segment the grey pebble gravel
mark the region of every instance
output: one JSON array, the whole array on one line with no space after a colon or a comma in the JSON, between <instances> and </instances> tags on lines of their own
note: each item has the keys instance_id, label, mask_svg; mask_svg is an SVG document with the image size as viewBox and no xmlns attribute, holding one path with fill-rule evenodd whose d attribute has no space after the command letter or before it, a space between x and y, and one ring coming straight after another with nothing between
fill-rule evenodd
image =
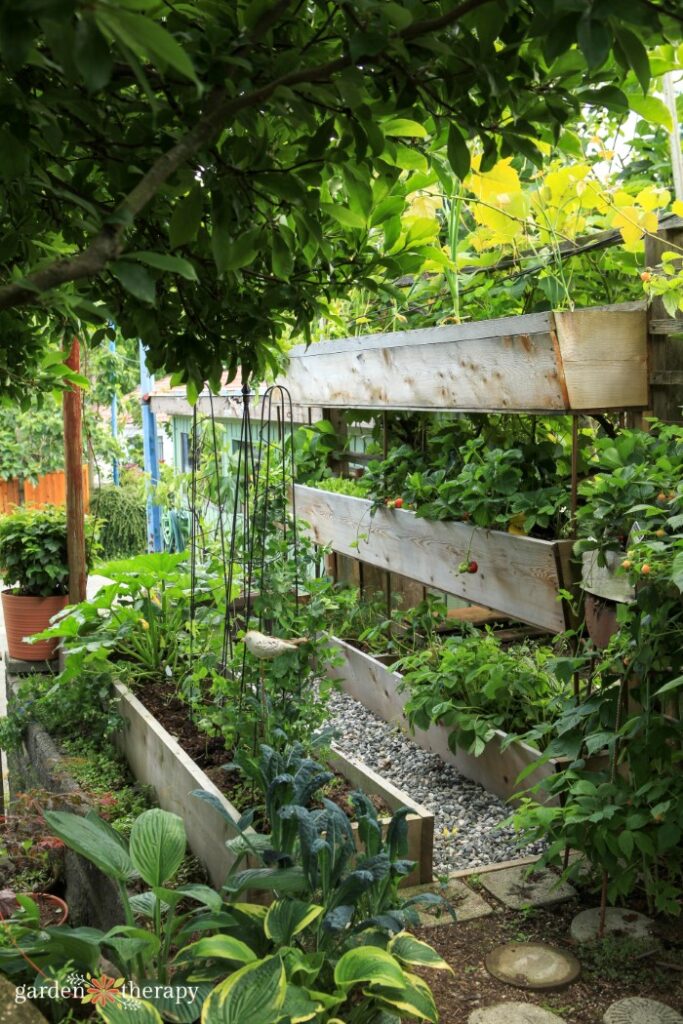
<instances>
[{"instance_id":1,"label":"grey pebble gravel","mask_svg":"<svg viewBox=\"0 0 683 1024\"><path fill-rule=\"evenodd\" d=\"M521 849L517 844L511 826L496 827L509 816L510 808L498 798L463 776L453 767L444 763L437 755L424 751L399 729L381 720L345 693L333 692L328 705L329 723L337 732L336 744L347 754L364 762L435 814L434 841L434 874L439 875L458 870L476 868L541 852L543 844L537 843Z\"/></svg>"}]
</instances>

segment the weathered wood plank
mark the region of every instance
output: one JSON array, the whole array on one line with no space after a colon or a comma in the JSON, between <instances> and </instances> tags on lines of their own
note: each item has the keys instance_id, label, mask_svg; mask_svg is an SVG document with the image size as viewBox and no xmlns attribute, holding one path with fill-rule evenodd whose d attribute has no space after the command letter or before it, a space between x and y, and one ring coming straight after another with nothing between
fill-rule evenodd
<instances>
[{"instance_id":1,"label":"weathered wood plank","mask_svg":"<svg viewBox=\"0 0 683 1024\"><path fill-rule=\"evenodd\" d=\"M206 790L216 798L233 821L237 824L240 814L217 787L128 688L118 682L115 687L119 711L125 723L123 730L117 735L117 743L136 779L144 785L152 787L158 804L162 809L178 814L185 822L190 848L205 867L213 884L218 887L223 884L235 859L225 844L227 840L236 836L239 831L204 801L190 795L196 789Z\"/></svg>"},{"instance_id":2,"label":"weathered wood plank","mask_svg":"<svg viewBox=\"0 0 683 1024\"><path fill-rule=\"evenodd\" d=\"M416 869L402 881L401 885L413 885L432 881L433 873L433 854L434 814L415 801L397 787L364 764L333 746L329 762L332 769L338 772L350 782L357 785L363 792L380 796L389 807L394 811L401 807L408 807L411 813L406 818L408 829L408 859L416 862Z\"/></svg>"},{"instance_id":3,"label":"weathered wood plank","mask_svg":"<svg viewBox=\"0 0 683 1024\"><path fill-rule=\"evenodd\" d=\"M541 313L411 331L355 337L292 348L287 373L280 378L296 403L351 408L481 411L583 411L646 406L647 402L647 328L644 304L631 303L559 314Z\"/></svg>"},{"instance_id":4,"label":"weathered wood plank","mask_svg":"<svg viewBox=\"0 0 683 1024\"><path fill-rule=\"evenodd\" d=\"M557 597L559 587L568 587L571 582L558 577L563 560L557 557L558 546L570 549L571 541L547 541L474 527L459 522L435 522L418 518L410 511L380 509L371 517L371 501L296 485L297 516L309 525L311 537L319 544L332 547L336 551L403 575L434 588L508 614L517 619L558 632L566 627L566 610ZM458 565L465 560L476 560L479 570L473 574L458 572Z\"/></svg>"},{"instance_id":5,"label":"weathered wood plank","mask_svg":"<svg viewBox=\"0 0 683 1024\"><path fill-rule=\"evenodd\" d=\"M466 777L480 784L488 791L504 799L510 799L517 790L515 780L523 769L539 760L540 755L524 743L515 743L503 750L501 744L506 735L499 731L479 758L460 750L452 751L448 744L449 728L436 724L425 730L418 729L410 735L421 748L437 755L445 762L455 767ZM334 637L330 640L344 659L341 665L329 670L329 676L339 681L344 691L383 720L406 730L410 729L403 710L410 694L401 691L402 675L391 671L376 659ZM528 788L554 772L550 764L540 764L524 782L523 788Z\"/></svg>"},{"instance_id":6,"label":"weathered wood plank","mask_svg":"<svg viewBox=\"0 0 683 1024\"><path fill-rule=\"evenodd\" d=\"M644 305L633 308L610 307L559 312L554 315L569 403L571 410L601 410L609 408L642 408L648 406L648 390L647 315Z\"/></svg>"}]
</instances>

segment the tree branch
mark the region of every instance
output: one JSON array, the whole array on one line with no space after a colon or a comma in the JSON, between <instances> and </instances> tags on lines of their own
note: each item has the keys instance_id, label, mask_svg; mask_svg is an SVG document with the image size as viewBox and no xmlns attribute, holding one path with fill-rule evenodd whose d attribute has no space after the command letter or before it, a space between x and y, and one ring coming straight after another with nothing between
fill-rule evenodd
<instances>
[{"instance_id":1,"label":"tree branch","mask_svg":"<svg viewBox=\"0 0 683 1024\"><path fill-rule=\"evenodd\" d=\"M120 256L124 249L126 229L172 175L218 135L230 118L242 110L263 104L280 87L323 81L354 63L350 55L344 55L319 66L290 72L256 89L236 97L229 97L223 88L211 93L206 109L193 128L168 150L161 155L117 207L107 223L85 250L71 257L58 260L18 281L0 287L0 310L40 301L40 294L63 284L96 276L105 268L108 262ZM452 10L438 17L416 22L395 34L395 38L409 41L451 26L470 13L494 0L466 0ZM280 0L270 13L279 15L286 10L290 0ZM272 27L273 19L266 14L261 26Z\"/></svg>"}]
</instances>

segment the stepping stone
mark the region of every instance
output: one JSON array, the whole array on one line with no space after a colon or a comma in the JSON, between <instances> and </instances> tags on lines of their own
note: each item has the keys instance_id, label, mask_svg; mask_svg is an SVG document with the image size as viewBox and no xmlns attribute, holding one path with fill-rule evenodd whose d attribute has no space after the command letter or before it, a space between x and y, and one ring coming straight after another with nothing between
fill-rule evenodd
<instances>
[{"instance_id":1,"label":"stepping stone","mask_svg":"<svg viewBox=\"0 0 683 1024\"><path fill-rule=\"evenodd\" d=\"M653 923L649 918L639 913L622 908L608 907L606 911L604 934L616 935L631 938L646 938L650 936ZM600 908L591 908L576 915L572 921L570 929L571 939L580 944L589 943L597 940L600 920Z\"/></svg>"},{"instance_id":2,"label":"stepping stone","mask_svg":"<svg viewBox=\"0 0 683 1024\"><path fill-rule=\"evenodd\" d=\"M576 892L572 886L565 882L561 882L554 873L543 870L526 877L527 867L512 867L492 872L482 873L480 880L482 885L493 895L506 905L514 909L522 909L528 906L546 906L571 899L576 896Z\"/></svg>"},{"instance_id":3,"label":"stepping stone","mask_svg":"<svg viewBox=\"0 0 683 1024\"><path fill-rule=\"evenodd\" d=\"M444 887L437 884L428 884L402 889L401 894L406 898L426 892L435 893L442 896L451 903L457 918L457 923L486 916L494 912L492 907L477 893L462 882L455 880L450 880ZM435 927L455 923L453 918L446 908L423 906L419 904L414 907L419 916L421 927Z\"/></svg>"},{"instance_id":4,"label":"stepping stone","mask_svg":"<svg viewBox=\"0 0 683 1024\"><path fill-rule=\"evenodd\" d=\"M0 1024L46 1024L46 1019L33 1003L29 1001L17 1004L17 994L16 987L8 978L0 974Z\"/></svg>"},{"instance_id":5,"label":"stepping stone","mask_svg":"<svg viewBox=\"0 0 683 1024\"><path fill-rule=\"evenodd\" d=\"M565 1024L564 1020L549 1011L530 1003L509 1002L475 1010L468 1018L468 1024Z\"/></svg>"},{"instance_id":6,"label":"stepping stone","mask_svg":"<svg viewBox=\"0 0 683 1024\"><path fill-rule=\"evenodd\" d=\"M654 1000L646 998L635 997L622 999L612 1004L603 1016L603 1024L683 1024L683 1016L669 1006Z\"/></svg>"},{"instance_id":7,"label":"stepping stone","mask_svg":"<svg viewBox=\"0 0 683 1024\"><path fill-rule=\"evenodd\" d=\"M532 990L545 990L561 988L570 984L578 978L581 968L579 961L569 952L541 943L511 943L495 948L485 959L485 966L489 973L498 980L516 987Z\"/></svg>"}]
</instances>

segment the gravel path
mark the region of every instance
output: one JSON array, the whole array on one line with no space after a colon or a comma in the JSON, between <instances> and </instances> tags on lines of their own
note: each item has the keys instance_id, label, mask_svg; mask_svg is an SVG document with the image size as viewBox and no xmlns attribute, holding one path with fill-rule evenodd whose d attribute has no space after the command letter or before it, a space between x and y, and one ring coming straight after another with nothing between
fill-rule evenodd
<instances>
[{"instance_id":1,"label":"gravel path","mask_svg":"<svg viewBox=\"0 0 683 1024\"><path fill-rule=\"evenodd\" d=\"M509 816L510 809L500 799L464 777L453 767L444 763L437 755L425 752L400 731L378 718L359 703L344 693L333 692L328 705L330 722L338 732L336 743L344 752L363 761L435 814L434 843L434 875L467 868L475 868L540 852L542 842L521 850L516 844L512 827L495 827Z\"/></svg>"}]
</instances>

